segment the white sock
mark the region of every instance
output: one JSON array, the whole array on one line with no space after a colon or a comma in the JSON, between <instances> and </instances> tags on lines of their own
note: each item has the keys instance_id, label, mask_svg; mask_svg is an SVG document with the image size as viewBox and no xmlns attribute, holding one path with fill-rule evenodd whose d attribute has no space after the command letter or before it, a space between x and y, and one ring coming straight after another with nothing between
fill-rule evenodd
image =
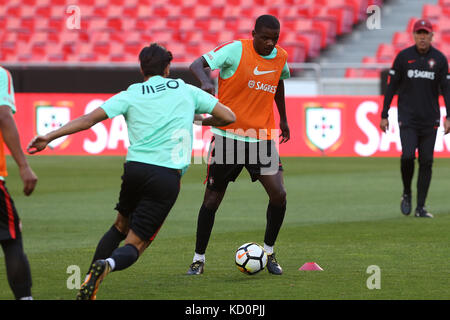
<instances>
[{"instance_id":1,"label":"white sock","mask_svg":"<svg viewBox=\"0 0 450 320\"><path fill-rule=\"evenodd\" d=\"M267 255L271 255L273 252L273 246L269 246L264 243L264 250L266 251Z\"/></svg>"},{"instance_id":2,"label":"white sock","mask_svg":"<svg viewBox=\"0 0 450 320\"><path fill-rule=\"evenodd\" d=\"M33 300L32 296L27 296L26 297L22 297L18 300Z\"/></svg>"},{"instance_id":3,"label":"white sock","mask_svg":"<svg viewBox=\"0 0 450 320\"><path fill-rule=\"evenodd\" d=\"M111 258L107 258L106 260L110 266L112 272L114 270L115 266L115 261Z\"/></svg>"},{"instance_id":4,"label":"white sock","mask_svg":"<svg viewBox=\"0 0 450 320\"><path fill-rule=\"evenodd\" d=\"M205 254L199 254L195 253L194 255L193 262L200 261L205 262Z\"/></svg>"}]
</instances>

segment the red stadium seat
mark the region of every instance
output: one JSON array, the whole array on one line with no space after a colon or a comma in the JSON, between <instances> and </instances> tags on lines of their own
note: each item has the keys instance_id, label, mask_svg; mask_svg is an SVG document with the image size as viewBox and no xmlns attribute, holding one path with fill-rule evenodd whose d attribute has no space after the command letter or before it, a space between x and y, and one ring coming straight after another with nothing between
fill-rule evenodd
<instances>
[{"instance_id":1,"label":"red stadium seat","mask_svg":"<svg viewBox=\"0 0 450 320\"><path fill-rule=\"evenodd\" d=\"M107 21L107 28L109 28L113 32L122 30L123 26L123 19L116 17L112 17L114 18L108 18Z\"/></svg>"},{"instance_id":2,"label":"red stadium seat","mask_svg":"<svg viewBox=\"0 0 450 320\"><path fill-rule=\"evenodd\" d=\"M388 44L384 43L380 44L377 50L376 55L378 62L390 62L394 60L396 53L400 50L395 48L392 44Z\"/></svg>"},{"instance_id":3,"label":"red stadium seat","mask_svg":"<svg viewBox=\"0 0 450 320\"><path fill-rule=\"evenodd\" d=\"M66 60L66 56L63 50L62 51L62 46L58 44L48 44L46 47L46 60L56 62L61 62Z\"/></svg>"},{"instance_id":4,"label":"red stadium seat","mask_svg":"<svg viewBox=\"0 0 450 320\"><path fill-rule=\"evenodd\" d=\"M194 21L194 27L201 30L210 30L211 20L210 18L206 17L202 17L200 18L196 18Z\"/></svg>"},{"instance_id":5,"label":"red stadium seat","mask_svg":"<svg viewBox=\"0 0 450 320\"><path fill-rule=\"evenodd\" d=\"M295 45L291 45L281 46L287 51L288 55L288 61L303 62L307 59L307 54L304 45L301 43L299 43Z\"/></svg>"},{"instance_id":6,"label":"red stadium seat","mask_svg":"<svg viewBox=\"0 0 450 320\"><path fill-rule=\"evenodd\" d=\"M374 69L354 68L347 68L346 70L345 77L348 78L379 78L380 76L381 71L378 69Z\"/></svg>"},{"instance_id":7,"label":"red stadium seat","mask_svg":"<svg viewBox=\"0 0 450 320\"><path fill-rule=\"evenodd\" d=\"M22 5L22 9L21 16L22 20L24 18L33 18L35 15L35 8L34 6L26 5Z\"/></svg>"},{"instance_id":8,"label":"red stadium seat","mask_svg":"<svg viewBox=\"0 0 450 320\"><path fill-rule=\"evenodd\" d=\"M6 21L6 23L5 27L8 32L13 32L17 31L21 29L21 19L16 17L8 17Z\"/></svg>"},{"instance_id":9,"label":"red stadium seat","mask_svg":"<svg viewBox=\"0 0 450 320\"><path fill-rule=\"evenodd\" d=\"M445 18L442 18L438 21L439 29L442 32L446 32L450 31L450 19L443 17Z\"/></svg>"},{"instance_id":10,"label":"red stadium seat","mask_svg":"<svg viewBox=\"0 0 450 320\"><path fill-rule=\"evenodd\" d=\"M210 16L214 18L218 18L221 19L225 18L224 11L225 13L225 6L223 5L214 5L210 7Z\"/></svg>"},{"instance_id":11,"label":"red stadium seat","mask_svg":"<svg viewBox=\"0 0 450 320\"><path fill-rule=\"evenodd\" d=\"M442 14L442 9L439 5L425 4L423 7L422 13L422 17L427 19L431 21L435 21L439 19L439 18Z\"/></svg>"},{"instance_id":12,"label":"red stadium seat","mask_svg":"<svg viewBox=\"0 0 450 320\"><path fill-rule=\"evenodd\" d=\"M381 4L383 1L365 0L230 0L225 3L219 0L79 0L75 2L67 0L28 0L14 1L0 0L0 29L15 34L15 40L30 46L21 45L20 50L31 50L31 42L35 44L37 53L21 52L20 61L39 59L43 61L100 61L135 61L136 55L143 45L156 41L169 47L173 45L176 52L181 52L181 46L186 52L180 59L190 59L197 56L203 50L200 46L204 45L212 48L220 43L241 38L251 38L255 17L264 14L272 14L280 18L282 30L279 42L289 50L289 61L302 61L319 55L320 51L336 41L336 36L351 31L353 24L360 22L366 15L365 10L369 4ZM66 24L73 12L66 11L70 4L76 4L81 10L81 29L71 30ZM0 49L0 56L10 58L18 54L18 45L9 39L8 43L2 42ZM41 43L42 33L47 33L47 42L60 45L51 47L55 52L45 52L36 43ZM424 13L434 18L437 13L435 6L424 6ZM438 19L439 26L450 30L443 18L444 12ZM442 42L450 37L450 32L442 31ZM393 46L399 47L402 39L393 39ZM86 44L81 51L78 41ZM115 52L124 46L123 53ZM64 54L58 53L55 48L59 48Z\"/></svg>"},{"instance_id":13,"label":"red stadium seat","mask_svg":"<svg viewBox=\"0 0 450 320\"><path fill-rule=\"evenodd\" d=\"M205 31L213 33L217 32L226 31L225 26L225 21L224 19L216 18L212 18L211 21L210 26L208 30L203 30Z\"/></svg>"},{"instance_id":14,"label":"red stadium seat","mask_svg":"<svg viewBox=\"0 0 450 320\"><path fill-rule=\"evenodd\" d=\"M30 6L34 6L32 7L36 6L37 2L37 0L23 0L21 1L22 5ZM3 3L2 4L3 6Z\"/></svg>"},{"instance_id":15,"label":"red stadium seat","mask_svg":"<svg viewBox=\"0 0 450 320\"><path fill-rule=\"evenodd\" d=\"M22 7L17 5L13 6L8 6L6 10L6 15L9 17L13 17L20 18L22 13Z\"/></svg>"},{"instance_id":16,"label":"red stadium seat","mask_svg":"<svg viewBox=\"0 0 450 320\"><path fill-rule=\"evenodd\" d=\"M57 18L58 17L54 17L52 18L46 19L47 23L47 27L49 32L61 32L67 29L66 23L67 21L66 19L61 17ZM86 29L85 21L83 20L82 20L80 25L81 29ZM40 24L36 24L37 27Z\"/></svg>"},{"instance_id":17,"label":"red stadium seat","mask_svg":"<svg viewBox=\"0 0 450 320\"><path fill-rule=\"evenodd\" d=\"M224 9L224 13L223 13L225 18L235 18L240 17L241 13L241 7L239 6L233 6L228 4Z\"/></svg>"},{"instance_id":18,"label":"red stadium seat","mask_svg":"<svg viewBox=\"0 0 450 320\"><path fill-rule=\"evenodd\" d=\"M414 44L413 34L410 32L395 32L393 36L392 43L394 46L394 47L402 49L412 45Z\"/></svg>"},{"instance_id":19,"label":"red stadium seat","mask_svg":"<svg viewBox=\"0 0 450 320\"><path fill-rule=\"evenodd\" d=\"M446 31L448 30L442 30L440 34L441 36L441 41L446 43L450 43L450 30Z\"/></svg>"},{"instance_id":20,"label":"red stadium seat","mask_svg":"<svg viewBox=\"0 0 450 320\"><path fill-rule=\"evenodd\" d=\"M373 64L378 63L377 58L375 57L371 57L365 56L364 58L363 56L362 63L370 64Z\"/></svg>"},{"instance_id":21,"label":"red stadium seat","mask_svg":"<svg viewBox=\"0 0 450 320\"><path fill-rule=\"evenodd\" d=\"M221 30L223 31L219 31L217 37L216 45L227 42L235 40L234 36L234 32L226 30Z\"/></svg>"},{"instance_id":22,"label":"red stadium seat","mask_svg":"<svg viewBox=\"0 0 450 320\"><path fill-rule=\"evenodd\" d=\"M45 45L49 40L49 33L45 32L35 32L29 42L32 44L41 44Z\"/></svg>"}]
</instances>

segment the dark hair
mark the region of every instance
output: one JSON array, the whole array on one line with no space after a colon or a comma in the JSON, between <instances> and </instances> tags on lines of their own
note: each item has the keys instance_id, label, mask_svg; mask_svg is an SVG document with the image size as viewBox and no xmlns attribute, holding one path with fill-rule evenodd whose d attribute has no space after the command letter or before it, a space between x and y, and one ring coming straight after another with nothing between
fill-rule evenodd
<instances>
[{"instance_id":1,"label":"dark hair","mask_svg":"<svg viewBox=\"0 0 450 320\"><path fill-rule=\"evenodd\" d=\"M167 66L171 62L173 58L172 53L162 46L156 43L151 43L150 46L144 47L141 51L139 55L140 65L144 75L145 76L164 75L164 71Z\"/></svg>"},{"instance_id":2,"label":"dark hair","mask_svg":"<svg viewBox=\"0 0 450 320\"><path fill-rule=\"evenodd\" d=\"M280 29L280 23L278 19L274 16L270 15L260 15L256 20L254 30L257 32L262 31L260 30L264 27L271 29Z\"/></svg>"}]
</instances>

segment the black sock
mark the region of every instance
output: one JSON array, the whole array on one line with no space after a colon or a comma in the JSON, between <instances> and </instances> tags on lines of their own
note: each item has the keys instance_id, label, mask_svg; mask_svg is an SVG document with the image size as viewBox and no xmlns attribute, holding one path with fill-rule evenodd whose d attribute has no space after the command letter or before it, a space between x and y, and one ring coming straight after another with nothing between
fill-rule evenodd
<instances>
[{"instance_id":1,"label":"black sock","mask_svg":"<svg viewBox=\"0 0 450 320\"><path fill-rule=\"evenodd\" d=\"M204 254L206 250L210 237L212 229L214 224L216 210L209 209L202 205L199 212L197 224L196 245L195 252L199 254Z\"/></svg>"},{"instance_id":2,"label":"black sock","mask_svg":"<svg viewBox=\"0 0 450 320\"><path fill-rule=\"evenodd\" d=\"M265 235L264 239L264 243L269 246L273 246L276 240L280 229L283 222L286 210L286 202L281 206L274 205L269 203L267 210L266 217L267 219Z\"/></svg>"},{"instance_id":3,"label":"black sock","mask_svg":"<svg viewBox=\"0 0 450 320\"><path fill-rule=\"evenodd\" d=\"M32 283L30 267L27 257L23 250L22 239L20 238L16 238L18 239L2 241L1 243L5 257L7 276L9 284L16 299L32 296L31 291Z\"/></svg>"},{"instance_id":4,"label":"black sock","mask_svg":"<svg viewBox=\"0 0 450 320\"><path fill-rule=\"evenodd\" d=\"M123 241L126 237L126 235L121 233L117 228L113 225L104 235L101 239L98 244L91 264L96 261L101 259L105 259L111 256L112 252L119 247L121 241Z\"/></svg>"},{"instance_id":5,"label":"black sock","mask_svg":"<svg viewBox=\"0 0 450 320\"><path fill-rule=\"evenodd\" d=\"M419 171L417 183L417 207L424 207L431 180L432 172L432 165L430 164L420 164L419 167Z\"/></svg>"},{"instance_id":6,"label":"black sock","mask_svg":"<svg viewBox=\"0 0 450 320\"><path fill-rule=\"evenodd\" d=\"M404 190L403 189L403 194L407 194L411 195L411 185L414 172L414 159L401 159L401 173Z\"/></svg>"},{"instance_id":7,"label":"black sock","mask_svg":"<svg viewBox=\"0 0 450 320\"><path fill-rule=\"evenodd\" d=\"M112 254L111 257L114 261L115 262L115 266L113 271L119 271L125 269L129 267L137 261L139 257L139 251L134 245L130 244L125 245L125 246L115 249Z\"/></svg>"}]
</instances>

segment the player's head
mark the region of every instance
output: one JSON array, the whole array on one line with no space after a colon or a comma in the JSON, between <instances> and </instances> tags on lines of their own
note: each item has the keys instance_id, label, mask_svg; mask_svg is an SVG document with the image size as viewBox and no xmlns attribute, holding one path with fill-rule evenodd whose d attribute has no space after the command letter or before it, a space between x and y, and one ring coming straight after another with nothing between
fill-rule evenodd
<instances>
[{"instance_id":1,"label":"player's head","mask_svg":"<svg viewBox=\"0 0 450 320\"><path fill-rule=\"evenodd\" d=\"M252 32L253 40L253 44L255 49L258 54L265 56L270 54L274 48L278 41L280 33L280 24L277 18L271 15L262 15L256 19L254 30Z\"/></svg>"},{"instance_id":2,"label":"player's head","mask_svg":"<svg viewBox=\"0 0 450 320\"><path fill-rule=\"evenodd\" d=\"M152 43L150 46L144 47L141 51L139 55L140 64L142 72L145 77L149 77L159 75L165 77L169 75L170 62L171 62L173 58L172 53L156 43Z\"/></svg>"},{"instance_id":3,"label":"player's head","mask_svg":"<svg viewBox=\"0 0 450 320\"><path fill-rule=\"evenodd\" d=\"M433 29L432 25L429 21L424 19L419 19L421 20L416 21L413 27L413 31L414 39L417 49L421 52L426 52L430 48L432 39L433 37Z\"/></svg>"}]
</instances>

